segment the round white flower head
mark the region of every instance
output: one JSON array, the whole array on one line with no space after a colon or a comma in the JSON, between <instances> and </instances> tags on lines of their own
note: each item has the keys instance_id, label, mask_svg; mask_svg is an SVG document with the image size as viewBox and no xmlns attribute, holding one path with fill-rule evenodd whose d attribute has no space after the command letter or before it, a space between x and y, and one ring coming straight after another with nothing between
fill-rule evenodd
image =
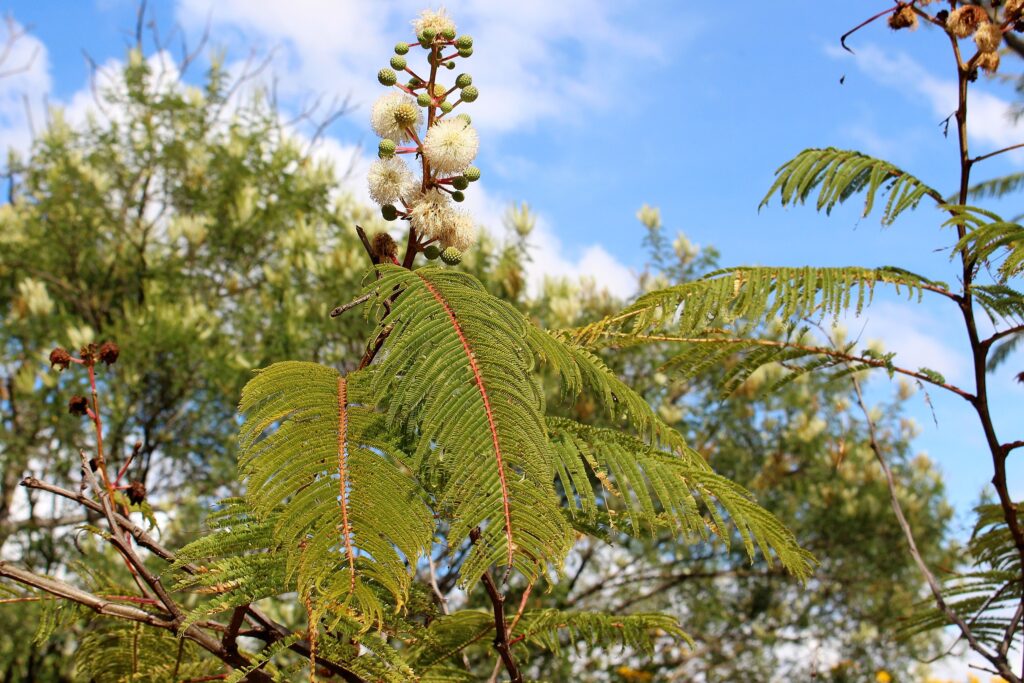
<instances>
[{"instance_id":1,"label":"round white flower head","mask_svg":"<svg viewBox=\"0 0 1024 683\"><path fill-rule=\"evenodd\" d=\"M378 159L371 164L368 174L368 185L371 198L380 205L392 204L400 200L408 200L413 196L417 189L414 175L403 161L398 156L385 159Z\"/></svg>"},{"instance_id":2,"label":"round white flower head","mask_svg":"<svg viewBox=\"0 0 1024 683\"><path fill-rule=\"evenodd\" d=\"M424 10L417 19L413 20L412 24L416 35L421 35L425 29L432 29L435 35L443 33L447 31L453 34L456 30L456 26L454 22L447 14L443 7L436 11Z\"/></svg>"},{"instance_id":3,"label":"round white flower head","mask_svg":"<svg viewBox=\"0 0 1024 683\"><path fill-rule=\"evenodd\" d=\"M432 168L444 174L459 173L466 169L474 159L479 147L479 139L475 130L463 120L455 118L441 121L430 127L423 142L423 151Z\"/></svg>"},{"instance_id":4,"label":"round white flower head","mask_svg":"<svg viewBox=\"0 0 1024 683\"><path fill-rule=\"evenodd\" d=\"M441 239L451 224L457 220L457 212L453 209L451 201L446 194L436 189L432 188L416 196L410 209L410 214L412 225L420 235L428 239Z\"/></svg>"},{"instance_id":5,"label":"round white flower head","mask_svg":"<svg viewBox=\"0 0 1024 683\"><path fill-rule=\"evenodd\" d=\"M413 139L407 129L417 130L422 123L422 111L417 105L413 98L398 92L392 92L382 96L374 103L371 113L371 124L376 133L381 137L397 141L409 141Z\"/></svg>"},{"instance_id":6,"label":"round white flower head","mask_svg":"<svg viewBox=\"0 0 1024 683\"><path fill-rule=\"evenodd\" d=\"M448 246L464 251L473 245L476 240L476 225L471 215L463 211L453 211L454 216L444 227L439 237L441 242Z\"/></svg>"}]
</instances>

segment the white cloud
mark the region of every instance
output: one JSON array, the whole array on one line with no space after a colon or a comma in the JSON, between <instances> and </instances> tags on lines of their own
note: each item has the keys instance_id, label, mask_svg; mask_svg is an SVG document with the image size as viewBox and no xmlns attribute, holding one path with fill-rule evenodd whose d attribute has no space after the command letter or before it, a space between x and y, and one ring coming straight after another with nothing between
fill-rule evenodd
<instances>
[{"instance_id":1,"label":"white cloud","mask_svg":"<svg viewBox=\"0 0 1024 683\"><path fill-rule=\"evenodd\" d=\"M509 3L486 0L467 0L450 9L461 31L474 35L474 56L464 63L482 94L471 110L474 121L481 129L500 132L527 127L547 118L570 121L591 106L611 106L615 99L606 96L627 81L627 73L607 57L618 48L633 59L650 59L659 56L653 42L631 33L616 20L616 4L607 0L519 0ZM180 0L177 17L187 27L196 29L210 18L220 41L234 32L244 34L244 43L283 48L276 66L280 71L279 90L286 95L320 92L353 96L354 103L365 107L382 92L373 75L386 63L397 40L413 40L410 22L424 5L420 0L386 3L352 3L323 0L293 0L284 4L275 0Z\"/></svg>"},{"instance_id":2,"label":"white cloud","mask_svg":"<svg viewBox=\"0 0 1024 683\"><path fill-rule=\"evenodd\" d=\"M958 100L956 80L949 78L941 78L934 75L921 64L904 53L890 53L871 44L858 49L854 56L834 46L826 47L826 53L835 58L853 60L857 67L875 81L913 96L923 97L939 122L955 112ZM1015 121L1012 115L1013 108L1010 102L985 89L987 85L982 77L969 88L969 138L972 143L980 143L990 151L1019 143L1024 137L1024 121ZM1010 154L1018 162L1024 160L1024 154ZM951 136L956 124L952 120Z\"/></svg>"},{"instance_id":3,"label":"white cloud","mask_svg":"<svg viewBox=\"0 0 1024 683\"><path fill-rule=\"evenodd\" d=\"M958 317L940 318L922 305L909 302L877 301L863 311L860 317L848 316L841 321L849 331L849 337L860 339L858 349L866 347L870 340L881 340L886 352L896 352L895 365L913 370L923 367L938 371L948 380L955 383L969 379L967 371L971 364L967 354L950 346L942 340L959 339L963 331Z\"/></svg>"},{"instance_id":4,"label":"white cloud","mask_svg":"<svg viewBox=\"0 0 1024 683\"><path fill-rule=\"evenodd\" d=\"M33 131L41 128L45 119L43 104L45 96L51 89L50 67L48 53L42 42L30 34L24 34L17 38L0 71L18 70L0 79L0 149L5 150L12 147L19 150L26 150L32 141ZM14 22L7 25L7 29L19 33L24 29ZM5 32L0 38L0 42L8 40L9 33Z\"/></svg>"}]
</instances>

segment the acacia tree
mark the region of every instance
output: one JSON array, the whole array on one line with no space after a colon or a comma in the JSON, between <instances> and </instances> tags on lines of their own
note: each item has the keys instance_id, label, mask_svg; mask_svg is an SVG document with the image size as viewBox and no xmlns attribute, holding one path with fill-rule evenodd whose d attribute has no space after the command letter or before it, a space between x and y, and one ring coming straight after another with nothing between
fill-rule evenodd
<instances>
[{"instance_id":1,"label":"acacia tree","mask_svg":"<svg viewBox=\"0 0 1024 683\"><path fill-rule=\"evenodd\" d=\"M971 199L1004 192L1020 185L1020 174L979 182L971 174L979 164L1020 144L972 158L968 148L968 91L980 72L996 72L1004 34L1024 29L1024 2L1006 2L990 8L954 1L937 11L926 2L899 2L853 29L885 17L893 29L914 28L920 21L939 28L948 40L958 85L958 106L953 118L958 144L959 186L948 196L892 164L855 152L832 148L808 149L780 168L762 206L778 194L784 206L816 199L817 209L826 211L863 193L865 217L883 197L882 222L887 225L922 202L932 203L947 216L941 226L957 231L950 248L960 267L957 287L897 268L814 268L743 267L713 272L701 279L649 292L623 311L579 330L574 340L592 346L675 343L677 352L670 364L687 375L708 364L730 363L722 383L729 393L766 365L779 363L787 370L776 384L786 384L813 370L838 378L849 377L871 433L871 447L890 489L891 505L910 554L927 584L931 605L913 625L919 629L953 626L972 651L987 661L991 671L1014 683L1023 675L1009 658L1024 632L1024 529L1021 522L1021 503L1012 499L1007 481L1007 460L1024 445L1024 440L998 436L992 418L987 376L1024 332L1024 297L1015 286L1024 268L1024 226L967 202ZM890 463L861 395L857 373L875 368L957 395L977 417L987 445L996 502L978 507L975 530L968 548L970 567L943 580L918 550L916 533L907 519ZM876 287L887 287L944 300L961 318L972 358L972 385L957 387L932 369L901 366L892 354L880 355L855 344L809 339L807 320L816 321L867 305ZM788 321L788 332L781 340L759 336L759 323L776 319ZM979 330L979 315L988 317L996 330L985 337Z\"/></svg>"},{"instance_id":2,"label":"acacia tree","mask_svg":"<svg viewBox=\"0 0 1024 683\"><path fill-rule=\"evenodd\" d=\"M138 487L123 482L125 463L105 447L100 363L121 362L113 344L86 344L76 355L57 347L49 357L53 365L86 377L89 389L68 406L93 425L93 449L80 451L81 486L77 491L31 476L22 485L75 503L103 518L93 531L95 548L113 553L104 573L79 571L76 583L0 561L0 575L52 601L48 619L58 622L90 610L102 615L77 648L82 673L104 679L144 676L150 680L216 676L227 665L227 680L270 680L299 673L351 680L474 680L498 658L511 681L523 681L521 661L533 649L557 649L559 633L596 645L622 644L644 649L659 637L686 638L675 619L654 613L614 614L525 607L534 585L555 582L577 534L607 539L661 532L707 538L732 528L746 550L805 578L813 562L787 529L740 486L716 474L654 410L586 348L561 335L544 330L465 273L437 266L415 267L419 253L454 265L474 243L472 219L452 206L480 173L471 166L478 142L468 117L450 113L479 95L468 74L457 76L451 88L441 84L443 70L472 54L472 44L443 13L425 12L416 22L416 44L398 44L390 66L377 79L398 90L383 96L373 108L372 123L381 136L380 159L370 170L370 189L386 220L405 219L403 254L389 234L359 234L370 262L361 295L336 313L363 306L373 325L363 354L353 370L294 360L270 365L242 391L238 462L244 494L222 500L210 521L210 533L174 553L129 517L143 503ZM468 590L481 585L490 608L448 611L434 581L414 581L417 566L429 559L436 535L443 539L457 581ZM586 395L607 414L609 427L593 426L553 414L546 403L541 376L559 383L565 402ZM406 60L415 45L425 50L426 66L419 77ZM514 580L523 585L515 612L506 608L505 588ZM416 155L418 178L400 155ZM288 610L300 606L305 625ZM396 70L413 79L399 85Z\"/></svg>"}]
</instances>

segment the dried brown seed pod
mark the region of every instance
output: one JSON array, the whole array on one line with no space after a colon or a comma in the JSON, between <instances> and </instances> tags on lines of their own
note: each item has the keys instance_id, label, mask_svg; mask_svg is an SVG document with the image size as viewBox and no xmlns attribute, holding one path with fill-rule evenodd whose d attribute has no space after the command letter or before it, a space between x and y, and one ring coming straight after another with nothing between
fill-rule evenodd
<instances>
[{"instance_id":1,"label":"dried brown seed pod","mask_svg":"<svg viewBox=\"0 0 1024 683\"><path fill-rule=\"evenodd\" d=\"M51 364L51 368L59 366L61 370L67 369L70 366L72 358L68 351L61 347L55 347L49 355L49 361Z\"/></svg>"},{"instance_id":2,"label":"dried brown seed pod","mask_svg":"<svg viewBox=\"0 0 1024 683\"><path fill-rule=\"evenodd\" d=\"M126 494L129 500L133 504L140 504L145 500L147 491L145 485L140 481L132 481L126 490Z\"/></svg>"},{"instance_id":3,"label":"dried brown seed pod","mask_svg":"<svg viewBox=\"0 0 1024 683\"><path fill-rule=\"evenodd\" d=\"M86 397L79 395L73 395L69 401L68 406L69 413L73 415L83 416L87 415L88 409L88 401Z\"/></svg>"},{"instance_id":4,"label":"dried brown seed pod","mask_svg":"<svg viewBox=\"0 0 1024 683\"><path fill-rule=\"evenodd\" d=\"M111 341L107 341L102 344L99 349L99 359L107 365L109 366L115 363L119 356L119 348L117 344Z\"/></svg>"}]
</instances>

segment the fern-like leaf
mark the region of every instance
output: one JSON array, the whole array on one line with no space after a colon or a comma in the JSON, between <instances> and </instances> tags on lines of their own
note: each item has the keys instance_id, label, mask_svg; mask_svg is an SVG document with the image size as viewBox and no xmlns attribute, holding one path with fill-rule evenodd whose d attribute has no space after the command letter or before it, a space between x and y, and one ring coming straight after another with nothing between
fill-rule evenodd
<instances>
[{"instance_id":1,"label":"fern-like leaf","mask_svg":"<svg viewBox=\"0 0 1024 683\"><path fill-rule=\"evenodd\" d=\"M926 289L944 289L944 285L902 269L887 267L872 269L856 267L829 268L743 267L713 272L701 279L646 293L621 312L575 331L575 340L586 345L594 344L612 332L642 333L654 329L671 329L679 335L691 336L737 323L750 325L776 317L794 319L830 316L834 318L849 310L859 313L872 299L875 287L880 284L892 285L898 294L904 290L910 298L920 298ZM608 343L623 344L623 339L609 339Z\"/></svg>"},{"instance_id":2,"label":"fern-like leaf","mask_svg":"<svg viewBox=\"0 0 1024 683\"><path fill-rule=\"evenodd\" d=\"M582 644L591 647L613 647L630 648L642 654L651 654L658 638L670 638L683 641L692 647L694 642L673 616L657 613L639 613L621 616L598 612L563 611L556 609L526 610L510 636L511 642L534 645L557 654L561 649L563 639L572 645Z\"/></svg>"},{"instance_id":3,"label":"fern-like leaf","mask_svg":"<svg viewBox=\"0 0 1024 683\"><path fill-rule=\"evenodd\" d=\"M379 622L385 609L378 596L379 587L388 591L399 608L406 599L412 567L431 542L434 517L395 443L388 437L382 417L373 410L369 395L357 374L347 378L332 369L314 363L282 362L259 371L243 390L240 408L245 417L239 436L239 467L248 484L248 501L259 518L274 517L273 534L287 558L288 574L296 576L300 593L313 595L324 607L354 603L358 612Z\"/></svg>"},{"instance_id":4,"label":"fern-like leaf","mask_svg":"<svg viewBox=\"0 0 1024 683\"><path fill-rule=\"evenodd\" d=\"M416 432L419 444L417 458L423 470L444 472L446 480L438 502L452 520L448 541L453 549L465 542L475 528L481 528L481 536L461 568L461 581L471 585L492 564L516 569L532 579L549 568L559 568L572 542L570 530L560 513L552 485L553 473L544 422L544 396L534 374L532 353L526 342L528 321L510 305L488 294L478 281L465 273L429 267L413 271L382 265L380 278L367 291L395 294L381 329L389 325L390 333L373 372L373 393L395 424Z\"/></svg>"},{"instance_id":5,"label":"fern-like leaf","mask_svg":"<svg viewBox=\"0 0 1024 683\"><path fill-rule=\"evenodd\" d=\"M969 259L978 263L1001 259L998 272L1003 282L1024 272L1024 226L1012 221L1006 221L996 214L976 207L964 206L949 206L954 215L944 224L957 226L963 229L964 233L955 246L954 253L962 253Z\"/></svg>"},{"instance_id":6,"label":"fern-like leaf","mask_svg":"<svg viewBox=\"0 0 1024 683\"><path fill-rule=\"evenodd\" d=\"M76 680L100 681L104 683L136 683L140 681L150 681L154 683L173 683L217 674L224 670L221 662L205 655L201 648L166 631L147 627L138 623L116 621L108 619L95 619L79 643L75 653Z\"/></svg>"},{"instance_id":7,"label":"fern-like leaf","mask_svg":"<svg viewBox=\"0 0 1024 683\"><path fill-rule=\"evenodd\" d=\"M188 544L178 552L173 566L177 571L194 564L194 572L181 573L175 586L175 590L187 590L212 597L192 610L182 628L217 613L295 589L295 582L287 578L285 554L280 551L280 544L274 537L274 515L261 520L253 517L249 507L244 499L226 499L206 520L210 533Z\"/></svg>"},{"instance_id":8,"label":"fern-like leaf","mask_svg":"<svg viewBox=\"0 0 1024 683\"><path fill-rule=\"evenodd\" d=\"M888 162L853 151L825 148L805 150L776 171L776 180L761 202L763 208L778 191L783 205L805 203L814 190L818 188L817 209L829 213L838 204L843 203L853 195L863 192L865 196L863 216L867 217L873 208L878 194L888 195L882 214L882 225L890 225L902 212L916 207L924 196L930 197L939 205L944 203L941 194L918 179Z\"/></svg>"},{"instance_id":9,"label":"fern-like leaf","mask_svg":"<svg viewBox=\"0 0 1024 683\"><path fill-rule=\"evenodd\" d=\"M573 340L565 333L548 332L531 325L528 329L528 339L542 365L554 370L561 381L564 395L574 399L584 393L603 407L608 417L615 421L624 422L646 439L680 453L687 448L682 436L662 420L643 397L615 375L599 357Z\"/></svg>"},{"instance_id":10,"label":"fern-like leaf","mask_svg":"<svg viewBox=\"0 0 1024 683\"><path fill-rule=\"evenodd\" d=\"M706 540L712 530L729 542L727 519L737 531L751 560L759 548L770 567L775 559L800 579L809 576L814 560L808 552L800 548L793 534L772 514L758 505L743 487L713 472L698 453L688 450L680 455L665 452L618 430L593 427L562 418L548 418L552 439L559 462L558 475L572 514L633 535L665 528L680 536L695 535ZM592 481L600 481L600 496L594 489Z\"/></svg>"}]
</instances>

